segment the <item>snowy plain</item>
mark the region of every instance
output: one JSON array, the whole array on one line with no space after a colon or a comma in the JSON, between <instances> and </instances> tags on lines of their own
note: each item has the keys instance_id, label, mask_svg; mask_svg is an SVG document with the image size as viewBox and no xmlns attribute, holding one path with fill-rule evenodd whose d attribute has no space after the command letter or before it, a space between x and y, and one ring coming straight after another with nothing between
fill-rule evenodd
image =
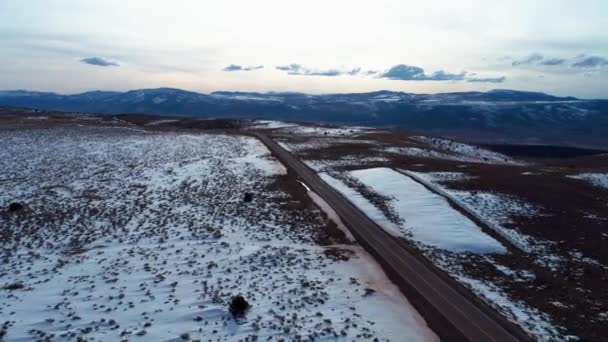
<instances>
[{"instance_id":1,"label":"snowy plain","mask_svg":"<svg viewBox=\"0 0 608 342\"><path fill-rule=\"evenodd\" d=\"M37 339L114 341L119 340L163 341L192 340L312 340L323 339L348 341L362 339L430 341L437 340L424 321L380 270L377 264L356 245L324 245L318 241L329 218L317 208L293 209L294 197L272 184L286 172L257 139L240 136L147 132L121 128L90 128L80 127L3 131L0 152L1 187L0 206L5 207L12 202L24 203L24 209L15 213L1 212L3 265L0 271L0 314L6 342ZM253 305L244 317L232 318L226 306L235 294L242 294ZM254 193L253 203L242 202L244 191Z\"/></svg>"}]
</instances>

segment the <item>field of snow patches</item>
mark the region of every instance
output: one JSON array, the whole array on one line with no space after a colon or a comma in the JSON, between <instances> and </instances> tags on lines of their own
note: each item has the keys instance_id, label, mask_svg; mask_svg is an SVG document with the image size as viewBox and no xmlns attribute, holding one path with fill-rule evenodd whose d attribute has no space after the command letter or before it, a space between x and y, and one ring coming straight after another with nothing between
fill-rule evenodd
<instances>
[{"instance_id":1,"label":"field of snow patches","mask_svg":"<svg viewBox=\"0 0 608 342\"><path fill-rule=\"evenodd\" d=\"M373 130L372 128L351 126L339 127L329 127L305 125L300 125L295 123L291 123L279 121L265 120L256 120L251 128L258 129L274 129L276 133L293 136L327 137L354 137L369 131Z\"/></svg>"},{"instance_id":2,"label":"field of snow patches","mask_svg":"<svg viewBox=\"0 0 608 342\"><path fill-rule=\"evenodd\" d=\"M524 163L516 161L505 155L482 148L477 146L461 143L446 139L422 136L415 137L415 139L419 141L427 143L434 147L434 148L454 154L454 157L446 159L454 159L466 162L471 162L495 164L506 164L521 165Z\"/></svg>"},{"instance_id":3,"label":"field of snow patches","mask_svg":"<svg viewBox=\"0 0 608 342\"><path fill-rule=\"evenodd\" d=\"M496 257L508 252L504 245L485 233L473 222L450 206L446 199L430 191L413 179L392 169L382 168L373 168L341 173L337 172L319 173L321 178L350 201L376 223L392 235L403 237L419 248L423 254L437 266L475 293L489 304L538 340L545 341L561 340L559 330L544 313L524 302L511 298L500 286L500 282L495 282L470 272L471 264L486 263L507 274L505 279L516 281L531 281L535 275L525 271L512 271L498 262ZM386 198L391 210L398 215L398 222L392 219L365 194L347 184L344 177L353 178L362 183L370 190ZM437 174L437 180L453 180L466 179L468 175L461 173L444 173Z\"/></svg>"},{"instance_id":4,"label":"field of snow patches","mask_svg":"<svg viewBox=\"0 0 608 342\"><path fill-rule=\"evenodd\" d=\"M451 207L444 198L431 192L421 185L410 178L391 169L385 168L375 168L348 172L350 176L360 181L374 191L391 199L390 205L402 221L398 223L393 222L387 218L385 214L355 190L349 187L341 181L326 174L321 174L322 178L351 201L377 223L391 234L409 239L422 248L437 248L453 252L494 253L505 253L506 249L503 245L485 233L472 221Z\"/></svg>"},{"instance_id":5,"label":"field of snow patches","mask_svg":"<svg viewBox=\"0 0 608 342\"><path fill-rule=\"evenodd\" d=\"M313 206L297 206L298 199L275 184L287 172L258 140L244 136L135 131L122 128L63 128L0 131L0 228L2 265L0 269L0 341L44 340L78 341L283 340L378 340L418 341L437 340L435 335L369 256L354 244L322 245L318 237L327 225L327 217ZM233 318L226 305L235 294L241 294L253 305L244 316ZM12 202L23 203L23 209L12 212L5 208ZM243 203L245 191L253 193L253 202Z\"/></svg>"},{"instance_id":6,"label":"field of snow patches","mask_svg":"<svg viewBox=\"0 0 608 342\"><path fill-rule=\"evenodd\" d=\"M567 176L570 178L582 180L587 182L597 187L608 189L608 174L604 173L584 173L580 174Z\"/></svg>"},{"instance_id":7,"label":"field of snow patches","mask_svg":"<svg viewBox=\"0 0 608 342\"><path fill-rule=\"evenodd\" d=\"M527 253L535 253L537 257L537 262L552 269L558 267L560 263L560 257L549 252L548 247L549 242L536 239L519 231L515 225L513 218L518 216L531 217L542 214L542 208L507 194L492 192L453 190L445 186L445 181L464 179L468 176L461 173L441 172L416 172L404 170L409 173L449 196L454 201L469 211L523 251Z\"/></svg>"}]
</instances>

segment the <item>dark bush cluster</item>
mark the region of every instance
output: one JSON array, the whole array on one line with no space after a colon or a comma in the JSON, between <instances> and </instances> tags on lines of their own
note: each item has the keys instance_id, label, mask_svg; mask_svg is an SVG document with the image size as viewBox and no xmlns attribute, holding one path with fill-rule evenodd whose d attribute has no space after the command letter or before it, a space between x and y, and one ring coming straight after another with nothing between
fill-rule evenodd
<instances>
[{"instance_id":1,"label":"dark bush cluster","mask_svg":"<svg viewBox=\"0 0 608 342\"><path fill-rule=\"evenodd\" d=\"M24 207L22 203L14 202L9 205L8 210L11 212L15 212L20 210Z\"/></svg>"},{"instance_id":2,"label":"dark bush cluster","mask_svg":"<svg viewBox=\"0 0 608 342\"><path fill-rule=\"evenodd\" d=\"M11 291L16 290L22 289L26 286L22 283L18 282L16 283L8 284L2 287L2 289L9 290Z\"/></svg>"},{"instance_id":3,"label":"dark bush cluster","mask_svg":"<svg viewBox=\"0 0 608 342\"><path fill-rule=\"evenodd\" d=\"M246 203L251 202L253 199L253 194L248 192L247 191L244 195L243 201Z\"/></svg>"},{"instance_id":4,"label":"dark bush cluster","mask_svg":"<svg viewBox=\"0 0 608 342\"><path fill-rule=\"evenodd\" d=\"M245 313L250 307L251 306L247 301L242 295L238 295L233 297L230 303L229 308L230 313L235 317L239 317L244 315Z\"/></svg>"}]
</instances>

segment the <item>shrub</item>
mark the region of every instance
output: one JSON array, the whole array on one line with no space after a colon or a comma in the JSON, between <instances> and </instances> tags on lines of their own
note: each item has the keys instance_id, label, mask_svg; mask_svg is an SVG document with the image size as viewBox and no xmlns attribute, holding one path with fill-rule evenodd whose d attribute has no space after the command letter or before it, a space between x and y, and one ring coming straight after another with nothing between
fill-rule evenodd
<instances>
[{"instance_id":1,"label":"shrub","mask_svg":"<svg viewBox=\"0 0 608 342\"><path fill-rule=\"evenodd\" d=\"M26 286L22 283L18 282L16 283L8 284L2 287L2 289L9 290L11 291L16 290L22 289Z\"/></svg>"},{"instance_id":2,"label":"shrub","mask_svg":"<svg viewBox=\"0 0 608 342\"><path fill-rule=\"evenodd\" d=\"M238 295L233 297L230 303L229 308L230 313L235 317L243 316L245 313L250 307L251 306L247 301L242 295Z\"/></svg>"},{"instance_id":3,"label":"shrub","mask_svg":"<svg viewBox=\"0 0 608 342\"><path fill-rule=\"evenodd\" d=\"M20 210L24 207L22 203L14 202L9 204L8 210L11 212L15 212Z\"/></svg>"},{"instance_id":4,"label":"shrub","mask_svg":"<svg viewBox=\"0 0 608 342\"><path fill-rule=\"evenodd\" d=\"M252 201L253 199L253 194L248 192L247 191L244 195L243 201L247 203Z\"/></svg>"}]
</instances>

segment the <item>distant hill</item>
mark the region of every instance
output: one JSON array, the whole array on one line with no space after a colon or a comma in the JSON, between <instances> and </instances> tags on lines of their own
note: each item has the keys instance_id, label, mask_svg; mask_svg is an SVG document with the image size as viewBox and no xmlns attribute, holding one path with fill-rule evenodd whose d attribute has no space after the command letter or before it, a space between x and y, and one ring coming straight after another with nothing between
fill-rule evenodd
<instances>
[{"instance_id":1,"label":"distant hill","mask_svg":"<svg viewBox=\"0 0 608 342\"><path fill-rule=\"evenodd\" d=\"M169 88L116 92L96 91L73 95L66 95L44 92L22 91L0 91L0 105L52 110L116 114L133 113L176 115L189 115L226 118L257 118L305 121L401 128L444 135L482 142L535 143L608 147L608 100L582 100L572 97L557 97L542 93L507 90L434 94L417 94L387 91L364 93L313 95L298 93L217 92L204 94Z\"/></svg>"}]
</instances>

